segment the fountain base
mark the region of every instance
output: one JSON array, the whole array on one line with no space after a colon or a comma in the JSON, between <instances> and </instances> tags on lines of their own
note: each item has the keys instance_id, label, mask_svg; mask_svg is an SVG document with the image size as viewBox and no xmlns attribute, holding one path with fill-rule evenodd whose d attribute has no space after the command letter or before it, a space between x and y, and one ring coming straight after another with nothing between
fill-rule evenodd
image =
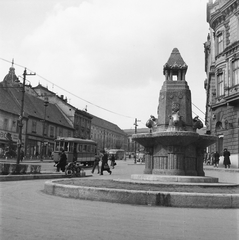
<instances>
[{"instance_id":1,"label":"fountain base","mask_svg":"<svg viewBox=\"0 0 239 240\"><path fill-rule=\"evenodd\" d=\"M199 135L198 133L189 131L175 131L171 132L167 131L163 131L161 132L156 132L144 134L134 134L132 138L146 149L144 174L160 175L164 175L191 176L205 176L203 169L204 153L206 147L217 141L217 137L208 135Z\"/></svg>"}]
</instances>

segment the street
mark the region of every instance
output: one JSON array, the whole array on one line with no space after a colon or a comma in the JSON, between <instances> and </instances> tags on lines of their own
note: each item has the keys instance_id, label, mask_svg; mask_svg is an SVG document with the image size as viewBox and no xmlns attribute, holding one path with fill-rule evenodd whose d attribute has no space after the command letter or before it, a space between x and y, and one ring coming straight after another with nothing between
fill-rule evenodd
<instances>
[{"instance_id":1,"label":"street","mask_svg":"<svg viewBox=\"0 0 239 240\"><path fill-rule=\"evenodd\" d=\"M13 239L22 240L55 239L59 240L72 239L104 239L108 240L135 239L139 240L148 239L167 239L188 240L197 239L234 240L239 238L238 220L239 218L239 209L207 209L152 207L148 206L138 206L81 200L58 197L46 194L42 192L45 180L34 180L30 181L21 181L1 182L1 198L0 207L1 223L1 231L0 236L1 240ZM137 172L142 172L144 165L129 165L124 161L117 161L117 165L112 175L105 174L101 176L94 174L93 178L97 179L101 177L108 178L117 178L121 176L125 177L133 169ZM88 175L91 169L86 169Z\"/></svg>"}]
</instances>

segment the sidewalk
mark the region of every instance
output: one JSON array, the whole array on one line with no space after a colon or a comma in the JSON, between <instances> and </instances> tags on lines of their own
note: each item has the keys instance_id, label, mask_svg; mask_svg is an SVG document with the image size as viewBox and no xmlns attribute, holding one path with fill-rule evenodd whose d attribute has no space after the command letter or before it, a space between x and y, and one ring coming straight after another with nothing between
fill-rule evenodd
<instances>
[{"instance_id":1,"label":"sidewalk","mask_svg":"<svg viewBox=\"0 0 239 240\"><path fill-rule=\"evenodd\" d=\"M237 168L232 168L218 167L218 168L211 165L206 165L206 164L202 167L204 167L204 170L220 171L231 172L239 172L239 169Z\"/></svg>"}]
</instances>

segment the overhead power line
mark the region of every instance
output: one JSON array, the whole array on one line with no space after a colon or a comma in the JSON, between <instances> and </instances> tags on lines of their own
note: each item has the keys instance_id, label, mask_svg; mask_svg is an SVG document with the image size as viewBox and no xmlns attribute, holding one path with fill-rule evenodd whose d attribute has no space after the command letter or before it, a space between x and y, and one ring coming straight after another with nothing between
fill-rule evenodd
<instances>
[{"instance_id":1,"label":"overhead power line","mask_svg":"<svg viewBox=\"0 0 239 240\"><path fill-rule=\"evenodd\" d=\"M119 116L126 117L126 118L135 119L135 117L124 115L113 111L100 106L89 101L83 98L82 98L75 94L63 88L49 80L42 76L36 73L36 77L37 76L42 79L64 91L73 96L81 100L86 102L91 105L103 110ZM36 71L33 71L30 69L22 65L18 64L14 62L14 66L15 65L19 67L23 68L29 71L30 72L34 73ZM196 108L202 113L205 115L205 113L194 104L192 102L192 105ZM3 58L0 58L3 61L10 63L12 63L12 61L7 60ZM202 121L204 121L203 119L199 117ZM193 112L196 116L197 114Z\"/></svg>"},{"instance_id":2,"label":"overhead power line","mask_svg":"<svg viewBox=\"0 0 239 240\"><path fill-rule=\"evenodd\" d=\"M119 116L124 116L122 117L130 118L134 119L134 117L129 116L118 113L115 112L100 106L89 101L83 98L82 98L75 94L63 88L49 80L40 75L36 73L36 77L37 76L42 79L64 91L71 95L88 103L94 106L103 110ZM23 66L19 64L14 63L14 65L18 66L22 68L26 69L31 72L35 72L30 69ZM1 58L0 59L9 63L13 63L11 61Z\"/></svg>"}]
</instances>

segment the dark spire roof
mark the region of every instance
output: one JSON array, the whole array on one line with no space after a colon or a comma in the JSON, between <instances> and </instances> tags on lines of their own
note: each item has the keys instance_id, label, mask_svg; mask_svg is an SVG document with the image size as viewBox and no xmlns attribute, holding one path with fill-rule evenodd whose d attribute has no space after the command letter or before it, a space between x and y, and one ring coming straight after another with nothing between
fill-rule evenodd
<instances>
[{"instance_id":1,"label":"dark spire roof","mask_svg":"<svg viewBox=\"0 0 239 240\"><path fill-rule=\"evenodd\" d=\"M181 55L178 49L176 48L174 48L167 62L164 66L164 71L163 71L165 75L165 70L172 69L176 70L179 69L183 69L187 70L188 67L181 56Z\"/></svg>"}]
</instances>

